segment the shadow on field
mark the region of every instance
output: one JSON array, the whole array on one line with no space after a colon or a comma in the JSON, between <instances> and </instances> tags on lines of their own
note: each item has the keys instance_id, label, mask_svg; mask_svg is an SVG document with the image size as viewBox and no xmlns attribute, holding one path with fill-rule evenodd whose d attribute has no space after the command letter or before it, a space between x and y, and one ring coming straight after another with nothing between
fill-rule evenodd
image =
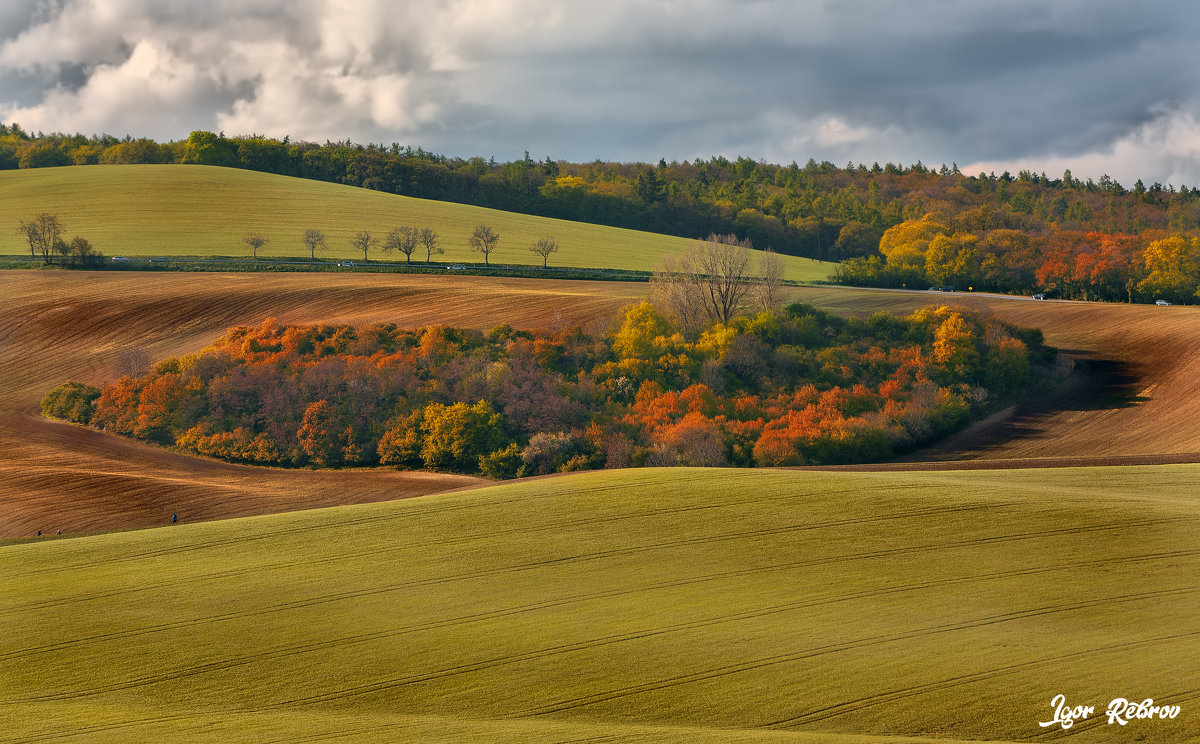
<instances>
[{"instance_id":1,"label":"shadow on field","mask_svg":"<svg viewBox=\"0 0 1200 744\"><path fill-rule=\"evenodd\" d=\"M1112 410L1133 407L1148 399L1138 394L1141 385L1130 364L1115 360L1094 358L1079 350L1064 349L1059 352L1074 362L1073 370L1067 378L1052 391L1036 399L1024 402L993 415L929 447L911 452L897 458L892 462L921 462L977 458L1014 441L1037 436L1047 429L1050 420L1064 412Z\"/></svg>"}]
</instances>

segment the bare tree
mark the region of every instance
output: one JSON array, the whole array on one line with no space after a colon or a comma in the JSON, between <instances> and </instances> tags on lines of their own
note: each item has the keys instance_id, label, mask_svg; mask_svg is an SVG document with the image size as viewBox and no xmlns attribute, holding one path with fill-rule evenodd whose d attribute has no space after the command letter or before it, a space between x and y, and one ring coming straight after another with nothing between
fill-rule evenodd
<instances>
[{"instance_id":1,"label":"bare tree","mask_svg":"<svg viewBox=\"0 0 1200 744\"><path fill-rule=\"evenodd\" d=\"M703 299L702 278L696 270L690 252L686 251L681 255L666 254L659 260L651 279L652 298L654 305L670 316L673 321L685 334L694 335L704 328L710 321Z\"/></svg>"},{"instance_id":2,"label":"bare tree","mask_svg":"<svg viewBox=\"0 0 1200 744\"><path fill-rule=\"evenodd\" d=\"M437 233L429 227L424 227L419 232L419 240L426 252L426 262L430 263L432 255L437 254L443 254L444 250L439 245Z\"/></svg>"},{"instance_id":3,"label":"bare tree","mask_svg":"<svg viewBox=\"0 0 1200 744\"><path fill-rule=\"evenodd\" d=\"M695 241L677 258L669 256L662 260L652 279L656 301L687 331L695 331L704 325L705 320L727 323L745 308L748 292L755 280L749 273L752 252L749 240L739 240L736 236L711 234L706 240Z\"/></svg>"},{"instance_id":4,"label":"bare tree","mask_svg":"<svg viewBox=\"0 0 1200 744\"><path fill-rule=\"evenodd\" d=\"M760 253L757 258L756 280L752 288L752 305L756 311L774 311L782 303L782 285L784 270L784 265L782 257L769 249Z\"/></svg>"},{"instance_id":5,"label":"bare tree","mask_svg":"<svg viewBox=\"0 0 1200 744\"><path fill-rule=\"evenodd\" d=\"M60 263L65 266L67 258L72 252L72 244L64 240L61 237L56 239L53 246L53 252L58 254L61 256Z\"/></svg>"},{"instance_id":6,"label":"bare tree","mask_svg":"<svg viewBox=\"0 0 1200 744\"><path fill-rule=\"evenodd\" d=\"M544 237L535 241L530 247L530 251L543 257L543 268L547 267L549 255L558 251L559 246L556 240L551 237Z\"/></svg>"},{"instance_id":7,"label":"bare tree","mask_svg":"<svg viewBox=\"0 0 1200 744\"><path fill-rule=\"evenodd\" d=\"M243 237L243 241L252 252L252 257L257 260L257 250L267 243L268 239L260 233L252 232L247 234Z\"/></svg>"},{"instance_id":8,"label":"bare tree","mask_svg":"<svg viewBox=\"0 0 1200 744\"><path fill-rule=\"evenodd\" d=\"M17 231L26 237L31 250L31 257L36 257L39 253L46 264L51 263L51 257L55 249L56 244L60 242L64 229L57 216L49 213L41 213L29 221L21 220Z\"/></svg>"},{"instance_id":9,"label":"bare tree","mask_svg":"<svg viewBox=\"0 0 1200 744\"><path fill-rule=\"evenodd\" d=\"M500 237L489 225L480 224L474 230L468 241L472 251L483 253L485 260L485 265L488 265L488 257L495 249Z\"/></svg>"},{"instance_id":10,"label":"bare tree","mask_svg":"<svg viewBox=\"0 0 1200 744\"><path fill-rule=\"evenodd\" d=\"M363 230L358 232L356 236L351 239L351 243L354 248L363 252L363 261L366 263L369 250L375 246L376 240L369 231Z\"/></svg>"},{"instance_id":11,"label":"bare tree","mask_svg":"<svg viewBox=\"0 0 1200 744\"><path fill-rule=\"evenodd\" d=\"M69 250L78 256L81 263L88 263L95 254L94 248L89 241L80 236L76 236L69 244Z\"/></svg>"},{"instance_id":12,"label":"bare tree","mask_svg":"<svg viewBox=\"0 0 1200 744\"><path fill-rule=\"evenodd\" d=\"M325 235L321 230L311 228L306 230L303 239L304 244L310 249L310 257L315 261L315 251L317 248L326 249L328 248Z\"/></svg>"},{"instance_id":13,"label":"bare tree","mask_svg":"<svg viewBox=\"0 0 1200 744\"><path fill-rule=\"evenodd\" d=\"M150 358L146 351L139 347L127 347L118 352L115 365L118 376L126 376L139 377L145 374L150 369Z\"/></svg>"},{"instance_id":14,"label":"bare tree","mask_svg":"<svg viewBox=\"0 0 1200 744\"><path fill-rule=\"evenodd\" d=\"M383 244L383 251L388 252L395 250L405 255L407 263L411 264L411 255L418 247L420 231L416 228L411 226L403 226L390 231Z\"/></svg>"}]
</instances>

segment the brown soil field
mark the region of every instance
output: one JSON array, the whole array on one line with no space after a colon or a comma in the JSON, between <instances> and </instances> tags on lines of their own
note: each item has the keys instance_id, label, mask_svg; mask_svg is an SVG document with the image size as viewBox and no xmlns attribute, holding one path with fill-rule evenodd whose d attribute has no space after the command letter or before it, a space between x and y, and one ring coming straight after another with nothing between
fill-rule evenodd
<instances>
[{"instance_id":1,"label":"brown soil field","mask_svg":"<svg viewBox=\"0 0 1200 744\"><path fill-rule=\"evenodd\" d=\"M1075 302L1035 301L1029 298L957 293L872 291L829 287L800 289L800 300L843 314L867 314L881 310L903 313L930 304L957 305L992 313L1018 325L1043 329L1047 343L1077 362L1077 371L1056 393L1015 411L1007 418L910 455L904 460L983 460L994 466L1142 464L1200 461L1200 308Z\"/></svg>"},{"instance_id":2,"label":"brown soil field","mask_svg":"<svg viewBox=\"0 0 1200 744\"><path fill-rule=\"evenodd\" d=\"M556 281L449 276L14 271L0 273L0 538L120 529L166 524L172 512L189 521L402 498L469 486L482 481L464 476L372 470L318 472L232 465L189 456L41 418L38 403L47 391L69 378L96 384L113 378L117 354L131 347L142 347L154 360L198 350L236 324L257 323L272 315L285 323L334 322L361 324L384 321L413 326L435 323L486 328L505 322L528 328L560 323L602 330L620 307L646 296L646 284ZM892 292L823 287L793 289L795 299L845 314L867 314L879 310L906 312L931 303L959 304L995 313L1015 323L1043 328L1047 341L1080 361L1081 373L1056 396L937 447L915 453L906 460L964 461L937 465L894 464L889 467L994 467L1200 460L1200 308L1044 302L984 295Z\"/></svg>"},{"instance_id":3,"label":"brown soil field","mask_svg":"<svg viewBox=\"0 0 1200 744\"><path fill-rule=\"evenodd\" d=\"M42 418L38 404L47 391L69 378L96 384L114 379L116 357L124 348L141 347L154 360L196 351L224 334L229 326L261 322L272 315L285 323L335 322L358 324L386 321L411 326L439 323L488 329L504 321L529 328L560 322L602 329L620 306L642 296L645 284L510 280L481 277L429 277L394 275L260 274L17 271L0 273L0 538L121 529L166 524L173 512L186 522L409 497L473 485L482 480L465 476L380 470L315 471L239 466L190 456Z\"/></svg>"}]
</instances>

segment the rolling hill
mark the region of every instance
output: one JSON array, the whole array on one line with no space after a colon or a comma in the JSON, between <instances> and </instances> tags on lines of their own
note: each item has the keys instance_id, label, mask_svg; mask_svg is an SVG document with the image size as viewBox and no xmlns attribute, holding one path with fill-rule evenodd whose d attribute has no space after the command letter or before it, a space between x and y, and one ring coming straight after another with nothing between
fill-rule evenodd
<instances>
[{"instance_id":1,"label":"rolling hill","mask_svg":"<svg viewBox=\"0 0 1200 744\"><path fill-rule=\"evenodd\" d=\"M39 400L67 378L99 383L113 378L117 356L127 348L142 348L155 360L199 350L234 325L277 317L284 323L332 322L362 324L382 321L411 326L439 323L488 329L503 321L523 328L565 323L602 331L621 306L644 298L646 284L499 279L490 277L333 274L227 274L0 271L0 485L0 539L31 535L37 530L77 533L162 524L175 511L190 520L261 514L317 506L385 500L467 486L478 481L457 476L377 470L320 472L247 467L205 460L48 420L39 415ZM1091 365L1115 364L1123 373L1095 391L1096 396L1013 417L993 441L968 443L948 452L918 453L918 457L1016 463L1097 464L1136 454L1155 462L1200 460L1200 310L1192 308L1044 302L998 297L873 291L831 288L794 288L790 297L840 312L863 314L885 309L903 313L933 301L955 301L994 312L1013 322L1046 329L1047 341Z\"/></svg>"},{"instance_id":2,"label":"rolling hill","mask_svg":"<svg viewBox=\"0 0 1200 744\"><path fill-rule=\"evenodd\" d=\"M402 501L0 547L6 589L0 597L0 713L7 741L545 741L955 742L1054 739L1095 742L1200 740L1195 671L1200 662L1198 465L968 473L830 473L677 469L585 473ZM1102 711L1115 696L1181 706L1178 718L1107 726ZM1053 717L1051 699L1060 693L1101 713L1067 731L1037 726Z\"/></svg>"},{"instance_id":3,"label":"rolling hill","mask_svg":"<svg viewBox=\"0 0 1200 744\"><path fill-rule=\"evenodd\" d=\"M241 237L252 231L261 233L271 241L259 252L264 258L309 257L302 238L306 229L317 228L326 233L329 249L317 257L332 259L363 259L349 241L359 230L369 230L381 241L391 229L403 225L430 226L439 234L445 254L434 259L439 263L474 262L483 258L469 249L466 239L477 224L491 224L502 238L490 261L494 264L541 265L541 258L528 251L532 242L547 235L556 238L561 247L550 259L550 266L652 270L662 254L682 252L688 239L387 194L366 189L236 169L189 165L108 165L0 171L0 225L12 225L13 231L0 233L0 254L28 254L28 247L14 230L19 221L43 212L58 214L69 236L82 235L106 256L247 256ZM785 256L786 278L799 281L824 280L834 271L835 264ZM375 251L371 259L403 260L403 256Z\"/></svg>"}]
</instances>

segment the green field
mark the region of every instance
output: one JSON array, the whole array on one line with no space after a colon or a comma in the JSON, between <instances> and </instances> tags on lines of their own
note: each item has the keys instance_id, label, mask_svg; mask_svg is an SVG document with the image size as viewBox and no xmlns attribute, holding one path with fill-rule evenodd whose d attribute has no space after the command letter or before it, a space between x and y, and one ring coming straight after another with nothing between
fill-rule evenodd
<instances>
[{"instance_id":1,"label":"green field","mask_svg":"<svg viewBox=\"0 0 1200 744\"><path fill-rule=\"evenodd\" d=\"M652 270L662 254L682 252L688 239L505 212L465 205L404 197L359 188L243 170L191 165L108 165L0 171L0 227L0 254L28 254L28 248L16 231L18 223L41 212L57 213L70 236L81 235L107 256L249 256L241 241L247 232L260 232L271 241L259 252L264 258L309 257L301 238L307 228L321 229L327 236L329 250L317 252L320 259L363 259L350 244L351 237L364 228L382 239L392 229L406 224L434 228L446 253L433 259L439 263L482 262L482 255L471 251L466 240L477 224L491 224L502 237L490 263L541 265L541 258L528 250L533 240L550 235L558 241L561 249L550 257L550 266ZM825 280L834 272L835 264L785 256L787 279L799 281ZM404 260L402 255L375 252L371 259Z\"/></svg>"},{"instance_id":2,"label":"green field","mask_svg":"<svg viewBox=\"0 0 1200 744\"><path fill-rule=\"evenodd\" d=\"M653 469L588 473L395 502L2 546L1 551L0 725L8 742L746 741L869 742L1054 739L1064 732L1040 728L1058 692L1101 713L1070 730L1072 741L1200 741L1200 532L1199 465L1116 468L900 473ZM1179 718L1104 726L1103 710L1115 696L1181 705Z\"/></svg>"}]
</instances>

